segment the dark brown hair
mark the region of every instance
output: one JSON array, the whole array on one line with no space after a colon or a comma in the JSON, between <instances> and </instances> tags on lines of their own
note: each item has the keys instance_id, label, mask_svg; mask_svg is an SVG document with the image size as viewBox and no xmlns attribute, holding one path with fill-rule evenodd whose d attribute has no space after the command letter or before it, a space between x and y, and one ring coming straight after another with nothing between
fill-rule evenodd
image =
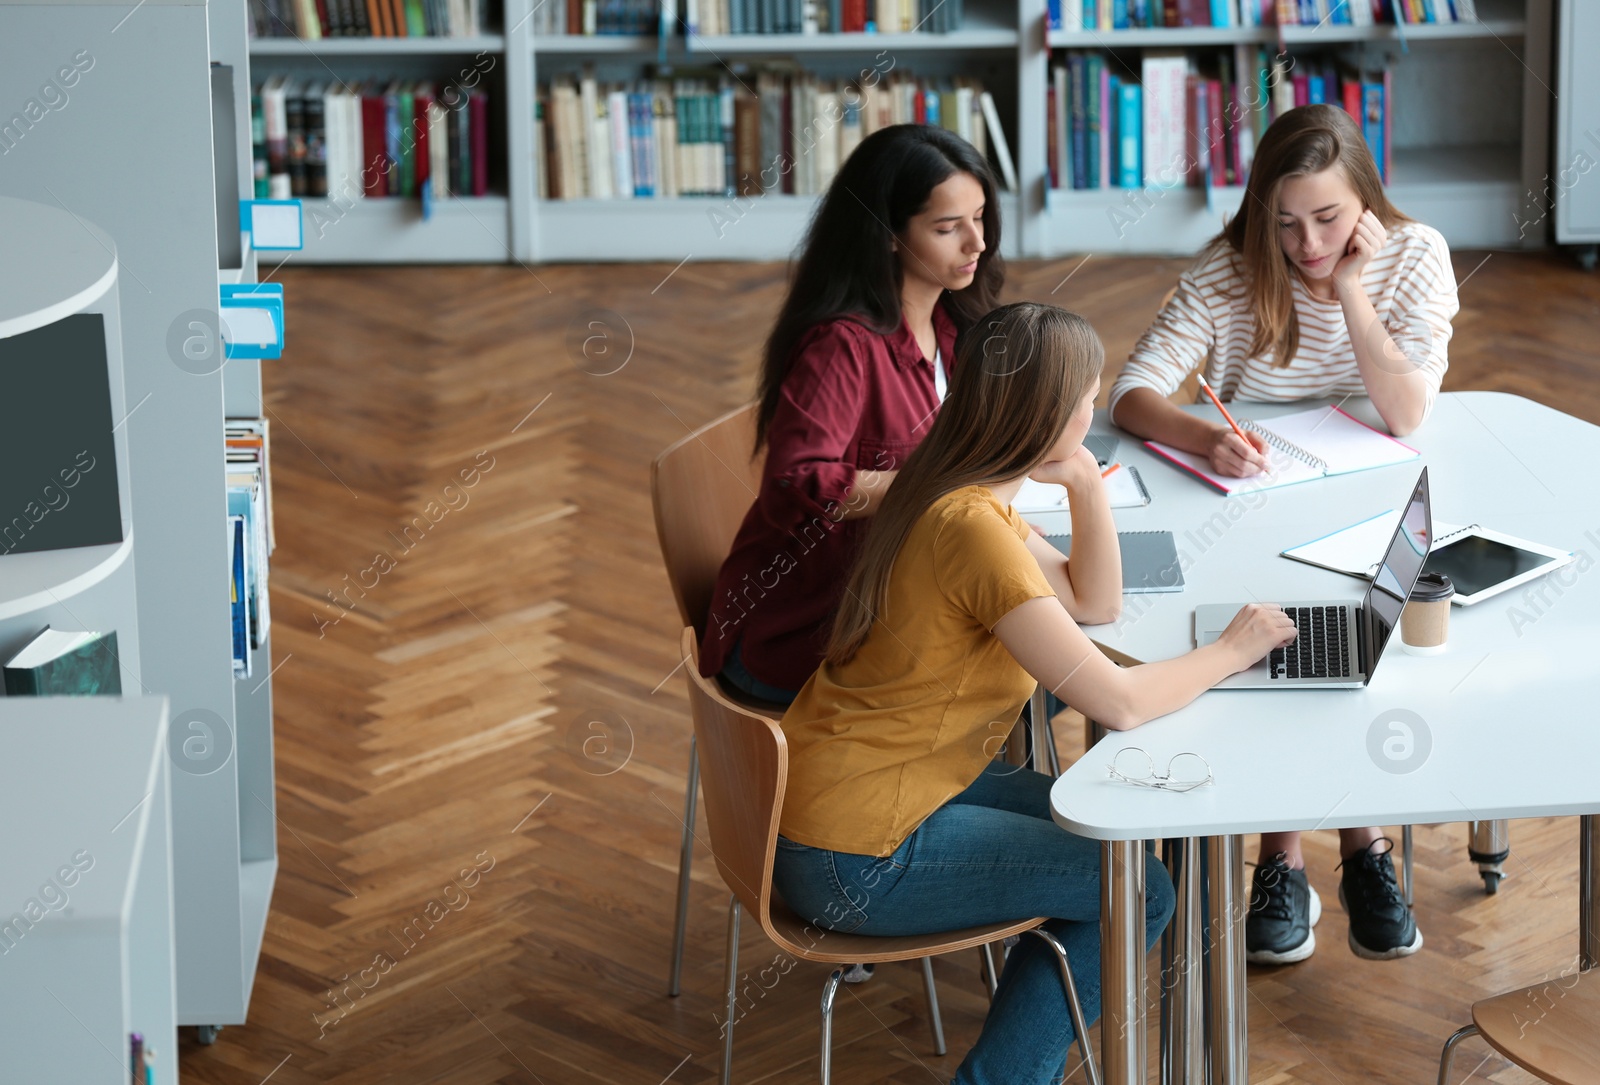
<instances>
[{"instance_id":1,"label":"dark brown hair","mask_svg":"<svg viewBox=\"0 0 1600 1085\"><path fill-rule=\"evenodd\" d=\"M1005 274L1000 252L1001 218L995 183L986 161L969 142L941 127L905 123L883 128L866 137L851 153L820 200L801 247L785 300L765 346L759 384L756 449L762 446L797 344L814 325L845 316L882 335L894 333L901 325L901 270L890 244L926 206L933 189L960 171L975 178L984 190L984 245L972 283L958 292L947 292L942 299L959 333L997 305Z\"/></svg>"}]
</instances>

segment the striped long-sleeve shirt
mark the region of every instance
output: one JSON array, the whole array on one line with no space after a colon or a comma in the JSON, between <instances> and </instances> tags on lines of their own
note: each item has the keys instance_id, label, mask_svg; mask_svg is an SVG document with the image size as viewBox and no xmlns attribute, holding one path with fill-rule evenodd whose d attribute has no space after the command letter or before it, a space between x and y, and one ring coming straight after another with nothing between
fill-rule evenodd
<instances>
[{"instance_id":1,"label":"striped long-sleeve shirt","mask_svg":"<svg viewBox=\"0 0 1600 1085\"><path fill-rule=\"evenodd\" d=\"M1339 302L1315 298L1295 274L1290 274L1299 334L1298 351L1287 367L1276 367L1271 352L1253 357L1248 353L1255 328L1238 256L1225 246L1182 273L1175 293L1140 339L1114 385L1109 399L1113 409L1122 396L1135 387L1147 387L1169 397L1202 362L1209 382L1223 400L1272 402L1366 393L1352 344L1352 335ZM1418 369L1429 381L1426 411L1430 413L1448 364L1447 349L1459 301L1447 245L1438 231L1418 222L1404 222L1394 228L1363 271L1362 283L1386 332L1407 359L1379 363ZM1382 341L1374 329L1371 348L1382 352Z\"/></svg>"}]
</instances>

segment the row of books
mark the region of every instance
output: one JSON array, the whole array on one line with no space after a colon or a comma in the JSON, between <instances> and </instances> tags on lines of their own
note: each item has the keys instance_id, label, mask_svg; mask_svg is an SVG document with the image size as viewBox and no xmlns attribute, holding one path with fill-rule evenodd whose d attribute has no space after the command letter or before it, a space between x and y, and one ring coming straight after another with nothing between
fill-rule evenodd
<instances>
[{"instance_id":1,"label":"row of books","mask_svg":"<svg viewBox=\"0 0 1600 1085\"><path fill-rule=\"evenodd\" d=\"M1015 171L991 95L975 80L958 77L934 83L897 70L886 79L854 82L827 79L781 66L742 78L654 78L627 84L599 83L588 69L580 77L558 77L539 89L535 125L539 198L667 198L692 195L749 196L773 192L812 196L825 190L838 169L861 139L879 128L900 123L938 124L959 134L987 156L991 145L1009 188L1016 189Z\"/></svg>"},{"instance_id":2,"label":"row of books","mask_svg":"<svg viewBox=\"0 0 1600 1085\"><path fill-rule=\"evenodd\" d=\"M1298 26L1351 25L1360 27L1387 24L1399 25L1477 22L1476 0L1048 0L1048 17L1051 30L1115 30L1149 28Z\"/></svg>"},{"instance_id":3,"label":"row of books","mask_svg":"<svg viewBox=\"0 0 1600 1085\"><path fill-rule=\"evenodd\" d=\"M910 32L947 33L960 29L964 16L964 0L559 0L538 4L533 15L534 35L643 35L658 34L696 36L759 34L808 34L854 32Z\"/></svg>"},{"instance_id":4,"label":"row of books","mask_svg":"<svg viewBox=\"0 0 1600 1085\"><path fill-rule=\"evenodd\" d=\"M237 678L252 677L252 651L262 648L271 625L268 587L270 555L275 545L269 468L270 450L269 422L265 419L231 418L225 421L226 475L230 557L230 592L233 672Z\"/></svg>"},{"instance_id":5,"label":"row of books","mask_svg":"<svg viewBox=\"0 0 1600 1085\"><path fill-rule=\"evenodd\" d=\"M1138 81L1098 51L1068 51L1054 64L1046 91L1047 165L1051 187L1061 189L1204 187L1240 186L1246 183L1257 143L1273 119L1296 106L1326 102L1344 107L1360 125L1385 184L1389 181L1392 87L1388 70L1373 74L1337 68L1327 60L1301 61L1252 46L1239 45L1206 57L1154 50L1144 52Z\"/></svg>"},{"instance_id":6,"label":"row of books","mask_svg":"<svg viewBox=\"0 0 1600 1085\"><path fill-rule=\"evenodd\" d=\"M319 39L327 37L463 37L488 33L491 23L488 0L250 0L249 28L253 37Z\"/></svg>"},{"instance_id":7,"label":"row of books","mask_svg":"<svg viewBox=\"0 0 1600 1085\"><path fill-rule=\"evenodd\" d=\"M468 89L450 83L441 89L432 82L373 79L354 84L301 82L276 74L263 82L252 99L255 192L258 198L333 197L341 200L391 196L441 199L456 196L483 196L488 190L489 99L482 85Z\"/></svg>"}]
</instances>

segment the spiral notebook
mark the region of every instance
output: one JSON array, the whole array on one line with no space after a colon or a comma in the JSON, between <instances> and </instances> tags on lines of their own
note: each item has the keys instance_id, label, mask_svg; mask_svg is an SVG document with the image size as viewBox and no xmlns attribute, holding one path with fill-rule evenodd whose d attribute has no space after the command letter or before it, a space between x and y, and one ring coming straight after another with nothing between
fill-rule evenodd
<instances>
[{"instance_id":1,"label":"spiral notebook","mask_svg":"<svg viewBox=\"0 0 1600 1085\"><path fill-rule=\"evenodd\" d=\"M1227 495L1291 485L1320 478L1398 464L1420 457L1420 452L1358 420L1337 407L1320 407L1272 418L1267 422L1239 419L1240 427L1261 435L1270 447L1271 472L1244 478L1222 477L1212 472L1208 458L1153 441L1145 441L1147 447L1177 467L1188 472Z\"/></svg>"},{"instance_id":2,"label":"spiral notebook","mask_svg":"<svg viewBox=\"0 0 1600 1085\"><path fill-rule=\"evenodd\" d=\"M1282 550L1280 556L1331 571L1369 581L1375 574L1385 548L1393 536L1401 512L1392 509L1307 543ZM1460 534L1477 529L1477 524L1457 526L1435 519L1432 524L1433 534L1429 549L1437 548Z\"/></svg>"},{"instance_id":3,"label":"spiral notebook","mask_svg":"<svg viewBox=\"0 0 1600 1085\"><path fill-rule=\"evenodd\" d=\"M1129 465L1117 464L1102 478L1111 509L1141 507L1151 504L1150 494L1136 468ZM1030 478L1025 480L1011 505L1020 513L1060 512L1067 509L1067 489L1062 485L1041 483Z\"/></svg>"},{"instance_id":4,"label":"spiral notebook","mask_svg":"<svg viewBox=\"0 0 1600 1085\"><path fill-rule=\"evenodd\" d=\"M1124 594L1141 594L1179 592L1184 588L1184 577L1172 532L1161 530L1117 532L1121 559ZM1070 556L1071 534L1045 534L1045 539L1065 555Z\"/></svg>"}]
</instances>

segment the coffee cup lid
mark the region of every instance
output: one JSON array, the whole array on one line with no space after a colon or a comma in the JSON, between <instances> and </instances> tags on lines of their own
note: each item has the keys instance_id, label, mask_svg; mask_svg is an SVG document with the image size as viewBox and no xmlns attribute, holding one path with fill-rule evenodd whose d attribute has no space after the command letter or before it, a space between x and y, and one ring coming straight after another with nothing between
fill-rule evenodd
<instances>
[{"instance_id":1,"label":"coffee cup lid","mask_svg":"<svg viewBox=\"0 0 1600 1085\"><path fill-rule=\"evenodd\" d=\"M1453 585L1449 578L1442 573L1430 572L1419 576L1409 596L1410 600L1422 602L1429 602L1452 598L1455 593Z\"/></svg>"}]
</instances>

